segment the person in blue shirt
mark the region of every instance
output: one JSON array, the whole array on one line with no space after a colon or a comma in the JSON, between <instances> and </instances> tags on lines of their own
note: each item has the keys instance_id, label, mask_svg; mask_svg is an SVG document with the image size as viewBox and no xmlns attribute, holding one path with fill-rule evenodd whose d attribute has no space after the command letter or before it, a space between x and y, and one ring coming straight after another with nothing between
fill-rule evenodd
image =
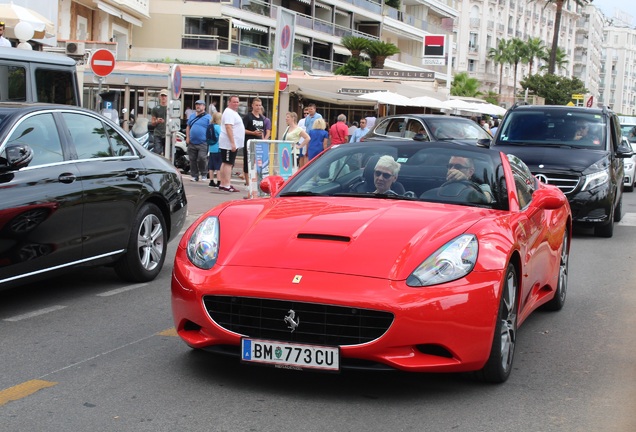
<instances>
[{"instance_id":1,"label":"person in blue shirt","mask_svg":"<svg viewBox=\"0 0 636 432\"><path fill-rule=\"evenodd\" d=\"M359 123L359 126L353 134L349 142L352 143L361 141L361 138L365 136L369 131L367 127L367 122L365 118L362 118Z\"/></svg>"},{"instance_id":2,"label":"person in blue shirt","mask_svg":"<svg viewBox=\"0 0 636 432\"><path fill-rule=\"evenodd\" d=\"M222 115L218 111L213 113L211 122L216 131L216 135L217 139L214 141L208 141L208 169L209 187L216 187L220 186L220 170L222 162L218 139L221 133L221 128L220 124ZM216 183L214 179L216 175Z\"/></svg>"},{"instance_id":3,"label":"person in blue shirt","mask_svg":"<svg viewBox=\"0 0 636 432\"><path fill-rule=\"evenodd\" d=\"M186 142L192 177L191 181L198 182L200 177L204 178L207 177L207 167L208 163L207 158L208 154L207 133L207 128L211 120L211 116L206 111L206 102L198 99L195 103L195 112L191 114L187 122L186 133Z\"/></svg>"},{"instance_id":4,"label":"person in blue shirt","mask_svg":"<svg viewBox=\"0 0 636 432\"><path fill-rule=\"evenodd\" d=\"M316 112L316 107L315 103L310 103L307 107L308 113L309 113L307 117L305 117L305 121L304 126L307 132L309 133L313 128L313 123L318 119L323 119L322 115Z\"/></svg>"},{"instance_id":5,"label":"person in blue shirt","mask_svg":"<svg viewBox=\"0 0 636 432\"><path fill-rule=\"evenodd\" d=\"M329 139L329 133L325 130L326 126L324 119L320 118L313 121L313 127L308 133L310 138L307 150L308 161L312 159L328 147Z\"/></svg>"}]
</instances>

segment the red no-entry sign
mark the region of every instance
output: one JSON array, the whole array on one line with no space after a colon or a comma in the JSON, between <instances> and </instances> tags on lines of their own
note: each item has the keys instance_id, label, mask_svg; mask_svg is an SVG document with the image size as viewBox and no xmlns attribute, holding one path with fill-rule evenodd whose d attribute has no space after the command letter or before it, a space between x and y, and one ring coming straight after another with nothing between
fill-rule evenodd
<instances>
[{"instance_id":1,"label":"red no-entry sign","mask_svg":"<svg viewBox=\"0 0 636 432\"><path fill-rule=\"evenodd\" d=\"M287 88L288 82L288 75L285 73L281 73L283 72L279 73L279 91L283 91Z\"/></svg>"},{"instance_id":2,"label":"red no-entry sign","mask_svg":"<svg viewBox=\"0 0 636 432\"><path fill-rule=\"evenodd\" d=\"M94 74L100 77L104 77L110 74L114 70L115 66L115 58L112 52L106 49L97 49L92 55L90 61L90 67Z\"/></svg>"}]
</instances>

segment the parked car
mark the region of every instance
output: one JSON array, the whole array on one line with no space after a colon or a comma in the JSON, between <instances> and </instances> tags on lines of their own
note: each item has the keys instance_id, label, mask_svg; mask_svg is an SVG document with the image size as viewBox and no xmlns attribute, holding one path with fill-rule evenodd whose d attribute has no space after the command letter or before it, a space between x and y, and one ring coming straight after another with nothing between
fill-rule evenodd
<instances>
[{"instance_id":1,"label":"parked car","mask_svg":"<svg viewBox=\"0 0 636 432\"><path fill-rule=\"evenodd\" d=\"M479 140L491 140L492 136L473 121L462 117L430 114L399 114L381 118L361 141L371 141L391 139L401 139L427 141L459 140L463 142L475 143Z\"/></svg>"},{"instance_id":2,"label":"parked car","mask_svg":"<svg viewBox=\"0 0 636 432\"><path fill-rule=\"evenodd\" d=\"M116 124L96 113L77 107L58 105L15 103L0 103L0 289L42 277L48 277L73 267L106 264L113 265L119 276L128 281L147 281L156 278L164 263L168 241L176 236L184 224L187 211L187 201L180 174L167 160L144 149L127 133Z\"/></svg>"},{"instance_id":3,"label":"parked car","mask_svg":"<svg viewBox=\"0 0 636 432\"><path fill-rule=\"evenodd\" d=\"M612 238L614 230L614 222L621 221L624 173L623 159L629 158L635 153L622 141L619 121L615 113L606 108L596 108L535 105L518 105L510 109L505 116L494 138L494 148L520 157L542 182L558 186L569 199L574 221L577 225L593 227L595 236Z\"/></svg>"},{"instance_id":4,"label":"parked car","mask_svg":"<svg viewBox=\"0 0 636 432\"><path fill-rule=\"evenodd\" d=\"M632 148L632 150L636 153L636 121L636 117L630 116L619 116L619 120L621 124L621 128L623 139L626 139ZM624 160L625 167L624 184L625 191L633 191L636 180L636 154L628 159Z\"/></svg>"},{"instance_id":5,"label":"parked car","mask_svg":"<svg viewBox=\"0 0 636 432\"><path fill-rule=\"evenodd\" d=\"M540 305L552 310L562 309L566 297L572 214L566 198L558 188L538 182L521 160L488 148L453 142L423 142L393 140L374 143L355 143L331 147L283 184L283 177L269 175L259 185L271 198L227 202L202 215L185 233L177 248L172 280L172 308L177 334L192 348L233 355L245 362L292 369L340 370L345 368L394 369L416 372L448 372L475 371L488 382L505 382L512 369L518 326ZM393 158L401 165L396 179L383 163ZM462 171L469 180L449 182L446 177ZM489 189L493 197L487 198L483 186Z\"/></svg>"}]
</instances>

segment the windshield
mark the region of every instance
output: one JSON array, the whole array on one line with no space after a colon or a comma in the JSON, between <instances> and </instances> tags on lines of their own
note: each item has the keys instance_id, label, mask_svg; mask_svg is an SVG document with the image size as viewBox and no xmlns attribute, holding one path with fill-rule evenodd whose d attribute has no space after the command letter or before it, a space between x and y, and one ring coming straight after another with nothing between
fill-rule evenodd
<instances>
[{"instance_id":1,"label":"windshield","mask_svg":"<svg viewBox=\"0 0 636 432\"><path fill-rule=\"evenodd\" d=\"M606 142L605 136L606 130L606 125L601 114L589 112L568 110L550 110L535 109L531 110L523 110L511 111L503 122L498 142L503 143L548 146L586 147L605 150Z\"/></svg>"},{"instance_id":2,"label":"windshield","mask_svg":"<svg viewBox=\"0 0 636 432\"><path fill-rule=\"evenodd\" d=\"M407 143L402 141L369 145L348 144L331 148L305 168L282 189L277 196L352 196L370 199L410 200L444 202L502 208L507 201L504 188L506 182L498 181L503 175L499 153L492 150L452 143Z\"/></svg>"},{"instance_id":3,"label":"windshield","mask_svg":"<svg viewBox=\"0 0 636 432\"><path fill-rule=\"evenodd\" d=\"M491 135L478 125L472 121L457 117L445 116L439 116L439 118L427 118L426 121L432 134L436 140L458 139L462 140L469 139L473 140L484 139L492 139Z\"/></svg>"}]
</instances>

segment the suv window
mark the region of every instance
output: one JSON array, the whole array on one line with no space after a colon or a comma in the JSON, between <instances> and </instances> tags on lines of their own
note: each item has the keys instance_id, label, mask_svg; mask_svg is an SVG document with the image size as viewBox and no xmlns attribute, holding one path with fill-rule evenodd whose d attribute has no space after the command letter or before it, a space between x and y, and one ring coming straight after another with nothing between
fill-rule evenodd
<instances>
[{"instance_id":1,"label":"suv window","mask_svg":"<svg viewBox=\"0 0 636 432\"><path fill-rule=\"evenodd\" d=\"M575 112L567 110L548 110L534 109L530 111L517 110L509 113L509 117L502 127L499 138L503 142L523 142L527 144L552 145L556 146L567 145L571 146L596 148L605 150L605 140L606 127L603 118L599 113L581 112Z\"/></svg>"}]
</instances>

